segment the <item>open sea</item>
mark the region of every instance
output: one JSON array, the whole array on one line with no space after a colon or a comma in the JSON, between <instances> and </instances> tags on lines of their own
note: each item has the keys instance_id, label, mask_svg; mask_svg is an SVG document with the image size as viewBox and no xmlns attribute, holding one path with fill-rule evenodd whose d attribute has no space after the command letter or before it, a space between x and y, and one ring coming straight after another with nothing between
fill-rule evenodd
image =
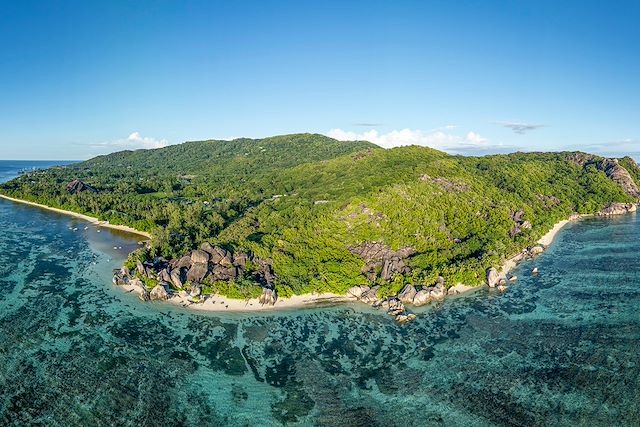
<instances>
[{"instance_id":1,"label":"open sea","mask_svg":"<svg viewBox=\"0 0 640 427\"><path fill-rule=\"evenodd\" d=\"M203 314L162 303L145 303L111 284L111 273L139 243L131 236L48 211L0 199L0 425L7 426L387 426L640 426L640 224L635 213L611 219L591 219L566 225L548 251L533 261L526 261L514 272L520 279L503 294L485 288L416 310L419 315L414 322L400 326L392 317L357 304L265 314ZM15 176L19 170L56 164L0 161L0 180ZM534 266L541 270L537 277L529 274Z\"/></svg>"}]
</instances>

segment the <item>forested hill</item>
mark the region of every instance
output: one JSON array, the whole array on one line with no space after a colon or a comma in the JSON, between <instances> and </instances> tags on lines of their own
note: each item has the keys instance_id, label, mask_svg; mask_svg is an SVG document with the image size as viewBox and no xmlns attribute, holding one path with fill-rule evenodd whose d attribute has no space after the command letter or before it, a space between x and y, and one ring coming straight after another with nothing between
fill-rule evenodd
<instances>
[{"instance_id":1,"label":"forested hill","mask_svg":"<svg viewBox=\"0 0 640 427\"><path fill-rule=\"evenodd\" d=\"M608 159L583 153L520 153L480 157L451 156L429 148L407 147L385 150L367 142L340 142L320 135L302 134L252 140L190 142L155 150L116 153L66 167L52 169L23 176L0 187L0 191L8 195L95 216L113 223L120 223L154 233L152 248L138 255L146 260L159 255L174 259L206 242L225 248L230 254L247 254L256 261L228 277L205 271L200 279L206 289L236 296L254 294L257 265L269 265L268 286L275 286L281 296L312 291L344 292L353 285L378 283L386 294L396 293L407 283L430 285L442 274L449 286L459 282L476 285L483 281L485 269L531 245L556 222L574 213L595 213L611 202L636 202L640 171L632 158ZM79 191L69 184L76 179L95 191Z\"/></svg>"}]
</instances>

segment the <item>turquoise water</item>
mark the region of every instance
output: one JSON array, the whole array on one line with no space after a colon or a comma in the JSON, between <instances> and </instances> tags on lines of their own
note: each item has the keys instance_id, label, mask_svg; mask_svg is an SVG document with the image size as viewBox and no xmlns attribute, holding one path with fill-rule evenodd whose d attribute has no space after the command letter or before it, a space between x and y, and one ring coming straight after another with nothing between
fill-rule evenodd
<instances>
[{"instance_id":1,"label":"turquoise water","mask_svg":"<svg viewBox=\"0 0 640 427\"><path fill-rule=\"evenodd\" d=\"M562 230L550 250L534 261L524 262L516 272L520 279L504 294L484 289L423 308L417 320L402 327L389 317L357 305L259 315L201 314L160 303L143 303L110 283L110 271L138 244L134 239L57 214L0 200L0 425L136 425L251 426L294 425L351 426L628 425L640 425L640 313L640 226L637 215L572 223ZM535 265L541 270L537 278L528 274Z\"/></svg>"}]
</instances>

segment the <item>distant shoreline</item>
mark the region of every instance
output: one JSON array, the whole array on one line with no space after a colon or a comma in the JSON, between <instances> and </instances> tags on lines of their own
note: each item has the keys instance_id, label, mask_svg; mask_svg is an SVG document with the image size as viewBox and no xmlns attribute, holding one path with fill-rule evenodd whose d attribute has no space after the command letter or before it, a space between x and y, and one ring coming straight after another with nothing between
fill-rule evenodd
<instances>
[{"instance_id":1,"label":"distant shoreline","mask_svg":"<svg viewBox=\"0 0 640 427\"><path fill-rule=\"evenodd\" d=\"M75 212L52 207L45 205L21 199L19 199L0 194L0 198L14 202L28 205L51 211L66 215L86 221L96 226L106 228L113 229L145 237L147 239L151 239L151 234L127 226L110 224L108 221L102 221L97 218Z\"/></svg>"}]
</instances>

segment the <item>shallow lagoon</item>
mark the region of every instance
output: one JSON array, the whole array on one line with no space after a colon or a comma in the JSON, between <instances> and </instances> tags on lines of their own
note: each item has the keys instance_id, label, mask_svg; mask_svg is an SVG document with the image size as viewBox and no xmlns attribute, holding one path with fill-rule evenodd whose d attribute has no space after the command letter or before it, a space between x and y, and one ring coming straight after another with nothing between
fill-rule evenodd
<instances>
[{"instance_id":1,"label":"shallow lagoon","mask_svg":"<svg viewBox=\"0 0 640 427\"><path fill-rule=\"evenodd\" d=\"M402 327L390 317L357 304L263 315L194 313L162 303L143 303L110 283L110 272L137 243L123 235L57 214L0 200L0 425L40 424L50 426L97 425L339 425L343 426L448 425L640 425L640 356L637 350L640 337L640 226L636 215L568 224L549 251L534 261L524 262L516 272L520 279L504 295L485 289L421 309L417 320ZM535 265L541 270L537 278L528 274Z\"/></svg>"}]
</instances>

